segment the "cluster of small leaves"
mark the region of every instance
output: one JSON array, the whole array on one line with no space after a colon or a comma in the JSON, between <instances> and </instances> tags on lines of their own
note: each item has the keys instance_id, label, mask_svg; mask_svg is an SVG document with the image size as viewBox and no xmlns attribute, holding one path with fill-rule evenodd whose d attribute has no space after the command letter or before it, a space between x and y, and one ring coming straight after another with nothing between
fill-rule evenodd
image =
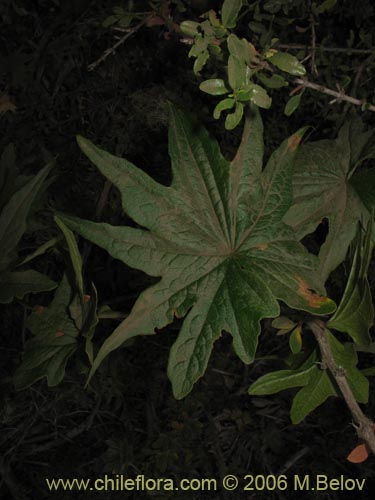
<instances>
[{"instance_id":1,"label":"cluster of small leaves","mask_svg":"<svg viewBox=\"0 0 375 500\"><path fill-rule=\"evenodd\" d=\"M54 244L54 240L48 242L31 254L22 259L18 258L18 246L26 231L37 202L46 184L46 179L53 165L47 165L34 176L19 175L16 163L15 147L10 143L3 152L0 158L0 293L0 303L11 303L14 298L23 299L26 294L52 290L57 284L45 275L32 269L24 269L25 264L43 253Z\"/></svg>"},{"instance_id":2,"label":"cluster of small leaves","mask_svg":"<svg viewBox=\"0 0 375 500\"><path fill-rule=\"evenodd\" d=\"M290 75L301 76L307 72L303 66L294 55L272 48L278 39L274 39L260 52L245 38L240 39L229 30L235 27L242 4L242 0L236 1L226 0L223 4L221 12L221 20L218 19L216 13L211 10L205 15L206 19L202 22L184 21L180 26L182 32L193 39L193 44L188 57L195 57L194 72L199 75L211 55L220 60L220 66L226 69L225 78L214 78L203 81L199 86L202 91L215 96L227 96L218 103L214 111L214 116L217 120L225 109L232 111L225 119L225 128L229 130L234 129L242 120L245 104L252 103L261 108L268 109L271 105L272 100L266 89L277 89L289 85L286 79L274 70L279 70ZM297 108L301 93L289 100L285 113L289 115Z\"/></svg>"}]
</instances>

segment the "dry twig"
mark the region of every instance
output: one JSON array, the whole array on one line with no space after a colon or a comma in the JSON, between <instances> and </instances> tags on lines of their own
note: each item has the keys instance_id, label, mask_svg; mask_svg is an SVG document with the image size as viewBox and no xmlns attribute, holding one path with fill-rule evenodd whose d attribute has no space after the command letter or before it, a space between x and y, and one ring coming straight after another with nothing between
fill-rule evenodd
<instances>
[{"instance_id":1,"label":"dry twig","mask_svg":"<svg viewBox=\"0 0 375 500\"><path fill-rule=\"evenodd\" d=\"M322 358L322 367L328 370L334 378L351 413L354 421L358 437L364 441L373 454L375 454L375 442L374 425L372 421L365 416L356 400L350 387L345 374L345 370L337 365L333 357L327 338L325 324L321 321L310 321L308 325L315 337L318 343Z\"/></svg>"},{"instance_id":2,"label":"dry twig","mask_svg":"<svg viewBox=\"0 0 375 500\"><path fill-rule=\"evenodd\" d=\"M336 91L319 84L312 82L307 79L303 78L297 78L293 81L302 88L308 88L333 97L335 99L331 102L338 101L336 102L344 101L359 106L366 106L366 110L369 110L375 112L375 106L371 104L368 104L364 101L347 95L343 92Z\"/></svg>"},{"instance_id":3,"label":"dry twig","mask_svg":"<svg viewBox=\"0 0 375 500\"><path fill-rule=\"evenodd\" d=\"M129 29L126 34L122 37L111 47L106 49L99 59L92 63L87 66L88 71L92 71L99 65L103 62L112 54L114 54L118 47L122 45L128 38L136 32L152 18L154 14L152 14L145 18L133 28Z\"/></svg>"}]
</instances>

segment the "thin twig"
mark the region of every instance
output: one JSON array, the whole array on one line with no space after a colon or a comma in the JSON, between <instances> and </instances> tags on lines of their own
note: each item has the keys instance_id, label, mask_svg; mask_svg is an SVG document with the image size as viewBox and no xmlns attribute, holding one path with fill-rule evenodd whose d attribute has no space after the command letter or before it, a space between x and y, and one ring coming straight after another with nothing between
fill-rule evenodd
<instances>
[{"instance_id":1,"label":"thin twig","mask_svg":"<svg viewBox=\"0 0 375 500\"><path fill-rule=\"evenodd\" d=\"M315 337L318 343L322 358L322 367L328 370L334 378L351 413L355 424L358 437L364 441L373 454L375 454L375 441L374 426L371 420L366 417L362 411L352 392L345 374L345 370L337 365L334 359L328 342L325 324L321 321L310 321L308 325Z\"/></svg>"},{"instance_id":2,"label":"thin twig","mask_svg":"<svg viewBox=\"0 0 375 500\"><path fill-rule=\"evenodd\" d=\"M316 45L316 39L315 20L314 18L311 14L311 35L312 39L311 60L311 68L312 72L314 75L318 75L318 71L315 59Z\"/></svg>"},{"instance_id":3,"label":"thin twig","mask_svg":"<svg viewBox=\"0 0 375 500\"><path fill-rule=\"evenodd\" d=\"M299 85L303 88L308 88L330 96L334 97L334 101L344 101L358 106L362 106L366 105L366 110L369 110L375 112L375 105L369 104L362 100L349 96L342 92L336 91L323 86L324 85L317 84L303 78L296 78L293 82Z\"/></svg>"},{"instance_id":4,"label":"thin twig","mask_svg":"<svg viewBox=\"0 0 375 500\"><path fill-rule=\"evenodd\" d=\"M301 44L278 44L276 48L291 50L297 50L316 51L329 52L336 53L334 52L346 53L351 54L352 53L356 54L375 55L375 51L371 49L360 49L340 47L325 47L320 45L316 45L315 47L307 45Z\"/></svg>"},{"instance_id":5,"label":"thin twig","mask_svg":"<svg viewBox=\"0 0 375 500\"><path fill-rule=\"evenodd\" d=\"M307 446L306 446L293 455L291 458L289 458L281 468L277 470L276 475L279 475L284 474L297 462L305 455L311 451L309 447Z\"/></svg>"},{"instance_id":6,"label":"thin twig","mask_svg":"<svg viewBox=\"0 0 375 500\"><path fill-rule=\"evenodd\" d=\"M122 37L110 48L106 49L99 59L92 63L87 66L88 71L92 71L99 65L107 59L110 55L115 53L116 49L120 46L132 35L136 32L144 25L154 16L152 14L145 18L133 28L132 28Z\"/></svg>"}]
</instances>

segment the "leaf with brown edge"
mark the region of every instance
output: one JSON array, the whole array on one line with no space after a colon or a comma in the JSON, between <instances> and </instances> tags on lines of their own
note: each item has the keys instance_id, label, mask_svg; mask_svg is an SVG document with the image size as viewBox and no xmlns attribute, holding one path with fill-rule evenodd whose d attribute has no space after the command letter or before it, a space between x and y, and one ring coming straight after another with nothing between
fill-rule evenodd
<instances>
[{"instance_id":1,"label":"leaf with brown edge","mask_svg":"<svg viewBox=\"0 0 375 500\"><path fill-rule=\"evenodd\" d=\"M328 314L335 309L334 303L323 298L324 288L316 271L317 261L296 239L293 231L282 220L292 201L291 179L295 152L305 130L299 131L286 141L272 154L263 169L263 125L259 112L255 109L248 111L240 147L232 162L225 160L216 141L193 119L172 106L169 133L169 151L171 159L173 179L170 186L161 185L125 159L118 158L102 150L86 139L79 137L78 141L82 150L120 191L124 210L141 228L111 226L60 215L61 220L71 229L104 248L115 258L160 280L140 295L131 312L103 344L93 364L90 377L108 354L133 336L153 334L173 321L174 317L184 318L180 332L170 352L168 372L176 398L181 398L188 394L197 380L204 374L215 342L224 330L232 334L235 352L244 363L254 360L262 318L279 316L279 299L291 307L317 314ZM309 294L301 293L301 283L296 277L300 278Z\"/></svg>"},{"instance_id":2,"label":"leaf with brown edge","mask_svg":"<svg viewBox=\"0 0 375 500\"><path fill-rule=\"evenodd\" d=\"M369 452L365 443L363 443L356 446L347 457L347 459L349 462L357 464L362 463L368 458L369 454Z\"/></svg>"},{"instance_id":3,"label":"leaf with brown edge","mask_svg":"<svg viewBox=\"0 0 375 500\"><path fill-rule=\"evenodd\" d=\"M306 282L301 277L296 275L295 277L299 285L298 289L298 293L304 297L311 308L314 309L320 310L326 306L329 306L335 303L332 300L325 296L320 296L315 293L311 290Z\"/></svg>"},{"instance_id":4,"label":"leaf with brown edge","mask_svg":"<svg viewBox=\"0 0 375 500\"><path fill-rule=\"evenodd\" d=\"M364 124L357 116L344 124L335 140L323 140L305 143L298 148L294 165L293 186L294 200L283 220L293 228L300 239L313 232L323 219L328 220L329 232L319 251L320 268L319 272L325 282L330 273L345 259L349 245L355 236L358 222L365 226L369 218L371 210L375 205L375 182L374 167L357 172L358 167L367 159L375 157L375 129L364 131Z\"/></svg>"}]
</instances>

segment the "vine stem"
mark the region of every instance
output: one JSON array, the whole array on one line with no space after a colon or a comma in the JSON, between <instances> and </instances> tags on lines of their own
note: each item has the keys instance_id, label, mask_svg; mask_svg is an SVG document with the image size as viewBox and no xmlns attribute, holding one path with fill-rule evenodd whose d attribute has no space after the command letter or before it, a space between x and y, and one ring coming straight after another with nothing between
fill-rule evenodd
<instances>
[{"instance_id":1,"label":"vine stem","mask_svg":"<svg viewBox=\"0 0 375 500\"><path fill-rule=\"evenodd\" d=\"M339 101L345 101L358 106L362 106L366 105L366 110L369 110L375 112L375 105L368 104L364 101L345 94L346 93L336 91L319 84L312 82L307 79L303 78L294 78L294 83L298 84L300 88L309 88L324 94L329 95L335 98L334 100Z\"/></svg>"},{"instance_id":2,"label":"vine stem","mask_svg":"<svg viewBox=\"0 0 375 500\"><path fill-rule=\"evenodd\" d=\"M374 425L372 421L365 416L356 400L350 387L343 368L337 365L333 357L327 338L327 331L324 322L318 320L308 322L308 326L314 335L318 343L322 358L322 367L330 372L334 378L352 415L358 437L364 441L371 452L375 455L375 442Z\"/></svg>"}]
</instances>

